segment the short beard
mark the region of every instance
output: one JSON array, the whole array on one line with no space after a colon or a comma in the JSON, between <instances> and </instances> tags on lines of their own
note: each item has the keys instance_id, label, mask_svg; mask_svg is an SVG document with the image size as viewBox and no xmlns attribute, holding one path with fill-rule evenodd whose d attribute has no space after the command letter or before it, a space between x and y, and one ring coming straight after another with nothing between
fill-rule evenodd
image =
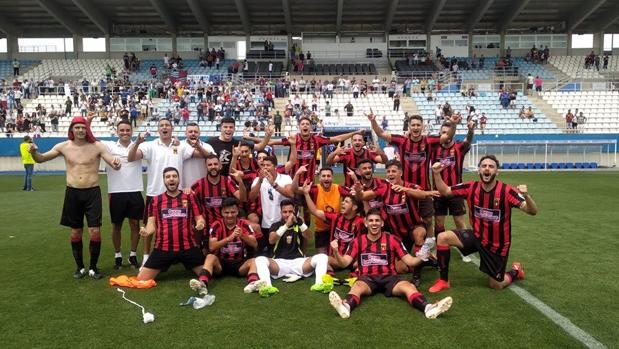
<instances>
[{"instance_id":1,"label":"short beard","mask_svg":"<svg viewBox=\"0 0 619 349\"><path fill-rule=\"evenodd\" d=\"M488 184L494 181L496 177L496 173L493 175L492 175L488 181L486 181L482 178L484 177L483 174L480 174L480 179L484 184Z\"/></svg>"}]
</instances>

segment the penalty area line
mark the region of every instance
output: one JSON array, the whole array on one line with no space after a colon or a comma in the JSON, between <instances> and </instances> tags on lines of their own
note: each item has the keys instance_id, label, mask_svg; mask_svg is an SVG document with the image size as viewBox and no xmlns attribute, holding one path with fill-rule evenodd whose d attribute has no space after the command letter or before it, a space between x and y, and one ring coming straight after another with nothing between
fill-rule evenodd
<instances>
[{"instance_id":1,"label":"penalty area line","mask_svg":"<svg viewBox=\"0 0 619 349\"><path fill-rule=\"evenodd\" d=\"M591 335L576 325L569 319L556 311L523 288L515 284L512 284L507 288L517 295L527 303L540 312L554 323L560 327L571 336L583 344L588 348L607 349L607 346L600 342ZM480 260L476 256L470 256L474 264L479 267Z\"/></svg>"}]
</instances>

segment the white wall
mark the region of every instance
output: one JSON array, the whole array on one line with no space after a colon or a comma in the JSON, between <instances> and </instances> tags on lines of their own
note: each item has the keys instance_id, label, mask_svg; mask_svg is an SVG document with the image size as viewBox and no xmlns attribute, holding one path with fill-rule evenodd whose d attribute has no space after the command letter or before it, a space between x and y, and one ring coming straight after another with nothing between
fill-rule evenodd
<instances>
[{"instance_id":1,"label":"white wall","mask_svg":"<svg viewBox=\"0 0 619 349\"><path fill-rule=\"evenodd\" d=\"M367 42L363 43L331 43L309 42L304 42L302 46L303 53L304 52L310 51L313 59L353 59L372 60L366 57L366 48L376 48L382 51L383 57L387 57L387 42L381 42L379 43L375 42L371 43Z\"/></svg>"},{"instance_id":2,"label":"white wall","mask_svg":"<svg viewBox=\"0 0 619 349\"><path fill-rule=\"evenodd\" d=\"M442 49L442 54L447 57L456 56L468 56L469 52L468 50L468 46L458 46L450 47L441 45L441 40L469 40L468 35L457 34L455 35L431 35L430 46L431 50L434 52L437 46Z\"/></svg>"}]
</instances>

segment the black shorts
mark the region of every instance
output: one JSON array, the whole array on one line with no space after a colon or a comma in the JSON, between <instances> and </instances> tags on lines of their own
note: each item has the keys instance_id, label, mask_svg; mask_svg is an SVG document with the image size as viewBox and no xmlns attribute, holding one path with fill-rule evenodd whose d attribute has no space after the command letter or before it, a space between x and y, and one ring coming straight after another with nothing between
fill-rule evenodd
<instances>
[{"instance_id":1,"label":"black shorts","mask_svg":"<svg viewBox=\"0 0 619 349\"><path fill-rule=\"evenodd\" d=\"M64 203L60 224L72 228L83 228L83 218L86 216L88 227L100 227L102 224L102 203L100 187L95 187L82 189L66 187Z\"/></svg>"},{"instance_id":2,"label":"black shorts","mask_svg":"<svg viewBox=\"0 0 619 349\"><path fill-rule=\"evenodd\" d=\"M527 89L530 90L533 88L533 84L527 84Z\"/></svg>"},{"instance_id":3,"label":"black shorts","mask_svg":"<svg viewBox=\"0 0 619 349\"><path fill-rule=\"evenodd\" d=\"M148 208L154 197L152 196L146 196L143 213L143 224L147 224L148 218Z\"/></svg>"},{"instance_id":4,"label":"black shorts","mask_svg":"<svg viewBox=\"0 0 619 349\"><path fill-rule=\"evenodd\" d=\"M219 259L222 269L220 276L225 276L223 275L232 276L241 276L239 273L239 268L244 264L246 260L236 261L236 262L221 260L223 259Z\"/></svg>"},{"instance_id":5,"label":"black shorts","mask_svg":"<svg viewBox=\"0 0 619 349\"><path fill-rule=\"evenodd\" d=\"M535 90L538 92L542 91L542 86L537 86L536 85Z\"/></svg>"},{"instance_id":6,"label":"black shorts","mask_svg":"<svg viewBox=\"0 0 619 349\"><path fill-rule=\"evenodd\" d=\"M112 224L121 224L125 218L138 220L142 218L144 210L144 200L140 191L136 192L125 192L111 193L108 195L111 220Z\"/></svg>"},{"instance_id":7,"label":"black shorts","mask_svg":"<svg viewBox=\"0 0 619 349\"><path fill-rule=\"evenodd\" d=\"M494 253L485 247L481 245L480 241L475 236L472 229L453 230L454 232L464 246L460 250L465 256L479 251L480 261L479 270L485 273L494 279L500 282L503 281L508 258L508 256L502 256L499 254Z\"/></svg>"},{"instance_id":8,"label":"black shorts","mask_svg":"<svg viewBox=\"0 0 619 349\"><path fill-rule=\"evenodd\" d=\"M434 216L434 208L433 199L431 198L425 198L427 199L418 200L418 203L419 213L422 218L429 218Z\"/></svg>"},{"instance_id":9,"label":"black shorts","mask_svg":"<svg viewBox=\"0 0 619 349\"><path fill-rule=\"evenodd\" d=\"M183 264L186 269L190 270L198 266L204 265L204 256L198 247L194 247L186 250L176 252L170 251L164 251L160 249L154 249L145 263L144 267L159 270L163 272L167 271L171 265L179 262Z\"/></svg>"},{"instance_id":10,"label":"black shorts","mask_svg":"<svg viewBox=\"0 0 619 349\"><path fill-rule=\"evenodd\" d=\"M383 293L388 297L392 296L393 288L400 282L404 281L399 276L395 275L374 276L366 275L362 275L358 277L357 281L362 281L368 285L370 289L372 294L379 292Z\"/></svg>"},{"instance_id":11,"label":"black shorts","mask_svg":"<svg viewBox=\"0 0 619 349\"><path fill-rule=\"evenodd\" d=\"M330 240L330 231L326 231L320 232L321 231L316 231L314 235L315 244L315 248L328 248L328 247L330 243L329 238Z\"/></svg>"},{"instance_id":12,"label":"black shorts","mask_svg":"<svg viewBox=\"0 0 619 349\"><path fill-rule=\"evenodd\" d=\"M434 198L434 208L436 216L445 216L448 214L452 216L460 216L466 213L465 203L464 198L460 197L441 197L437 198Z\"/></svg>"}]
</instances>

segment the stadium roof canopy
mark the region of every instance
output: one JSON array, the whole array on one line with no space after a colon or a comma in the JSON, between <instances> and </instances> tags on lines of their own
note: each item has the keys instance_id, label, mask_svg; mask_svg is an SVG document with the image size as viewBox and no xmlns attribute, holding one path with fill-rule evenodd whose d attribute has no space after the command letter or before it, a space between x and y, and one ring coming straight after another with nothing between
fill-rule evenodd
<instances>
[{"instance_id":1,"label":"stadium roof canopy","mask_svg":"<svg viewBox=\"0 0 619 349\"><path fill-rule=\"evenodd\" d=\"M165 35L173 33L184 36L201 35L205 32L211 35L268 35L299 34L303 32L347 32L434 33L495 33L568 32L579 33L604 31L619 34L619 0L101 0L0 0L0 33L8 33L22 37L58 37L75 35L99 37L105 35L118 36Z\"/></svg>"}]
</instances>

